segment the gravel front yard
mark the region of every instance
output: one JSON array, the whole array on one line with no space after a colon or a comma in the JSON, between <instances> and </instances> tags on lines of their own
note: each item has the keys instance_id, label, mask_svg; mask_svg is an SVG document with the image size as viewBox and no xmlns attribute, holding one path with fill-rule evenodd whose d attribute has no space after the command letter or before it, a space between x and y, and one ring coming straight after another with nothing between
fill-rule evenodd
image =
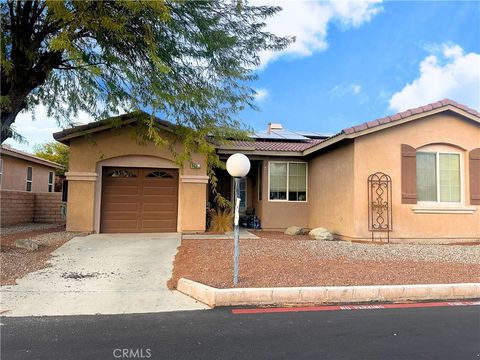
<instances>
[{"instance_id":1,"label":"gravel front yard","mask_svg":"<svg viewBox=\"0 0 480 360\"><path fill-rule=\"evenodd\" d=\"M31 272L41 269L48 266L47 261L51 256L51 253L66 242L76 236L81 236L82 234L74 232L66 232L63 226L58 226L50 224L22 224L1 228L1 241L0 262L1 266L0 279L0 285L14 285L16 279L20 278ZM16 248L13 243L18 239L29 239L35 242L39 245L38 251L32 251Z\"/></svg>"},{"instance_id":2,"label":"gravel front yard","mask_svg":"<svg viewBox=\"0 0 480 360\"><path fill-rule=\"evenodd\" d=\"M275 232L257 232L258 240L240 240L240 287L306 286L351 285L444 283L480 282L480 245L454 245L366 244L337 241L315 241L306 236L288 236ZM179 278L183 277L220 288L233 287L232 277L233 271L233 240L205 240L183 240L175 259L173 276L169 283L169 288L174 288Z\"/></svg>"}]
</instances>

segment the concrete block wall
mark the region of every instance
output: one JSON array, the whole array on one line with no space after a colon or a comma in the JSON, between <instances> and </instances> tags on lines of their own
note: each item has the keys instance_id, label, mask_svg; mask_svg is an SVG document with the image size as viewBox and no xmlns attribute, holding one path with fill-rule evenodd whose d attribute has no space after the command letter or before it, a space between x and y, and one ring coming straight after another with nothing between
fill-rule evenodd
<instances>
[{"instance_id":1,"label":"concrete block wall","mask_svg":"<svg viewBox=\"0 0 480 360\"><path fill-rule=\"evenodd\" d=\"M62 204L61 197L61 193L35 193L23 191L1 190L0 195L0 222L2 226L7 225L12 225L22 223L34 222L49 223L56 223L61 224L65 223L61 215L61 208Z\"/></svg>"},{"instance_id":2,"label":"concrete block wall","mask_svg":"<svg viewBox=\"0 0 480 360\"><path fill-rule=\"evenodd\" d=\"M57 192L58 193L35 193L34 220L34 222L45 223L56 223L61 224L66 222L62 217L61 213L62 204L61 193Z\"/></svg>"},{"instance_id":3,"label":"concrete block wall","mask_svg":"<svg viewBox=\"0 0 480 360\"><path fill-rule=\"evenodd\" d=\"M34 214L35 194L30 192L7 190L1 190L1 205L0 209L1 213L0 215L1 225L9 225L28 222L33 222L34 218Z\"/></svg>"}]
</instances>

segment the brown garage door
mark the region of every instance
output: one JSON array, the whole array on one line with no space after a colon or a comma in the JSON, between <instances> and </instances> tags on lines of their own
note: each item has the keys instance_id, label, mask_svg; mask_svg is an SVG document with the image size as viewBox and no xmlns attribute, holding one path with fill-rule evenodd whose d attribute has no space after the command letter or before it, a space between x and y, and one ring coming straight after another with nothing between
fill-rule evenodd
<instances>
[{"instance_id":1,"label":"brown garage door","mask_svg":"<svg viewBox=\"0 0 480 360\"><path fill-rule=\"evenodd\" d=\"M178 175L178 170L167 169L121 168L105 167L103 171L101 213L101 222L100 231L104 233L160 232L177 232Z\"/></svg>"}]
</instances>

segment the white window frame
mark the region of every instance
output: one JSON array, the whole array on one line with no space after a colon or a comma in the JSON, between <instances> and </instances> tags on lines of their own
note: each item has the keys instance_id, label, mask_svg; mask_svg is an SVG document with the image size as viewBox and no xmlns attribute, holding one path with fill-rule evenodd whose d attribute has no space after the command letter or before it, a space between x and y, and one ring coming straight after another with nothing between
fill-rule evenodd
<instances>
[{"instance_id":1,"label":"white window frame","mask_svg":"<svg viewBox=\"0 0 480 360\"><path fill-rule=\"evenodd\" d=\"M50 171L48 174L48 184L47 188L48 192L54 192L54 190L55 176L53 171ZM52 174L52 182L50 182L50 174Z\"/></svg>"},{"instance_id":2,"label":"white window frame","mask_svg":"<svg viewBox=\"0 0 480 360\"><path fill-rule=\"evenodd\" d=\"M28 192L33 192L33 167L29 166L27 166L26 179L26 186L25 190ZM28 171L29 167L31 170L31 175L32 173L31 180L28 179ZM30 190L28 190L28 185L30 182Z\"/></svg>"},{"instance_id":3,"label":"white window frame","mask_svg":"<svg viewBox=\"0 0 480 360\"><path fill-rule=\"evenodd\" d=\"M268 164L268 194L267 194L269 203L270 202L281 202L302 203L307 203L308 201L308 162L302 161L269 161ZM295 200L290 200L288 199L289 191L289 163L304 164L306 165L306 175L305 173L306 179L306 199L305 201ZM287 165L287 191L286 198L285 200L275 199L271 199L270 196L270 172L271 168L270 164L272 164L273 163L286 163Z\"/></svg>"},{"instance_id":4,"label":"white window frame","mask_svg":"<svg viewBox=\"0 0 480 360\"><path fill-rule=\"evenodd\" d=\"M456 207L465 205L465 201L464 170L464 164L463 153L459 151L450 151L434 150L424 149L426 150L419 149L416 153L426 153L435 154L436 160L436 177L437 181L436 185L437 197L437 201L418 201L417 204L422 206L435 207ZM446 202L440 200L440 161L439 163L440 154L453 155L459 155L460 169L460 201L456 202Z\"/></svg>"}]
</instances>

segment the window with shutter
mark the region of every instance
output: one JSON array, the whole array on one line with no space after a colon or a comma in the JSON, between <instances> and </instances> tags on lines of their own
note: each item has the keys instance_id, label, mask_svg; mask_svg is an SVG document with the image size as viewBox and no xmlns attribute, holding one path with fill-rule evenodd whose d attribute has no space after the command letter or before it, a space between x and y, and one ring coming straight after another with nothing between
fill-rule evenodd
<instances>
[{"instance_id":1,"label":"window with shutter","mask_svg":"<svg viewBox=\"0 0 480 360\"><path fill-rule=\"evenodd\" d=\"M461 153L434 152L418 151L416 159L417 179L417 202L428 202L453 203L460 203L462 199L462 186Z\"/></svg>"}]
</instances>

